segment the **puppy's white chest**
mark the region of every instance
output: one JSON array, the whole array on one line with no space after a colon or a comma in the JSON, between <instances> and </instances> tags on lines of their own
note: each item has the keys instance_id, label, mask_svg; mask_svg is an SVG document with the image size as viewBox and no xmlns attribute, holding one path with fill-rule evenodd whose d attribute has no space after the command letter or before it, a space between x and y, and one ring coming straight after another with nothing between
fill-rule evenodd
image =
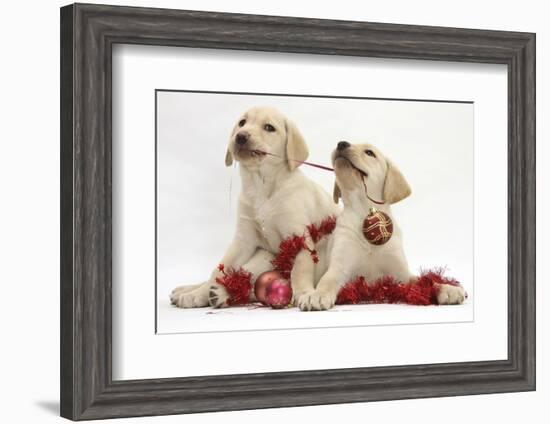
<instances>
[{"instance_id":1,"label":"puppy's white chest","mask_svg":"<svg viewBox=\"0 0 550 424\"><path fill-rule=\"evenodd\" d=\"M334 234L334 243L332 255L333 260L339 262L346 273L346 278L352 278L359 275L369 278L380 275L383 271L383 265L390 249L391 240L385 245L374 245L368 242L363 234L362 227L362 220L355 216L347 216L338 223L338 226Z\"/></svg>"},{"instance_id":2,"label":"puppy's white chest","mask_svg":"<svg viewBox=\"0 0 550 424\"><path fill-rule=\"evenodd\" d=\"M269 201L267 201L255 208L255 225L260 241L263 245L262 247L274 252L278 249L281 240L273 225L274 213Z\"/></svg>"},{"instance_id":3,"label":"puppy's white chest","mask_svg":"<svg viewBox=\"0 0 550 424\"><path fill-rule=\"evenodd\" d=\"M384 248L382 247L372 245L365 240L361 242L361 247L358 252L360 256L359 260L357 262L360 269L360 274L365 275L368 273L373 271L378 272L378 265L383 254L380 250Z\"/></svg>"}]
</instances>

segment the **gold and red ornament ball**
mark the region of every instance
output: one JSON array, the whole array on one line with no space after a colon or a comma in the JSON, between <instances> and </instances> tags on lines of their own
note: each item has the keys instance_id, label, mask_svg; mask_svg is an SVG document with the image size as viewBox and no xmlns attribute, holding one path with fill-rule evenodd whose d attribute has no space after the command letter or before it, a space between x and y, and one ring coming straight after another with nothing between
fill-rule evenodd
<instances>
[{"instance_id":1,"label":"gold and red ornament ball","mask_svg":"<svg viewBox=\"0 0 550 424\"><path fill-rule=\"evenodd\" d=\"M366 238L368 242L374 245L382 245L389 241L393 233L393 223L391 218L385 213L373 207L370 210L368 215L364 220L362 229L364 237Z\"/></svg>"}]
</instances>

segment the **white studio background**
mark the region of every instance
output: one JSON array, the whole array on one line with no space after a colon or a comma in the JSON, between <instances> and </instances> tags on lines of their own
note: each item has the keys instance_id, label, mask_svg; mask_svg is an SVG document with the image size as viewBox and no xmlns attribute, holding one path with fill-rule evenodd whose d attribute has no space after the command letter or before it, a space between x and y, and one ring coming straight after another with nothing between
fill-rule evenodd
<instances>
[{"instance_id":1,"label":"white studio background","mask_svg":"<svg viewBox=\"0 0 550 424\"><path fill-rule=\"evenodd\" d=\"M2 233L0 278L2 282L4 301L0 312L3 337L0 369L3 397L2 420L11 423L62 423L67 421L58 417L59 375L59 241L59 108L59 7L66 1L24 1L4 4L3 14L7 17L0 30L6 64L0 70L3 82L2 111L2 137L4 147L0 169L4 204L0 213ZM550 99L550 86L547 82L549 53L548 40L549 35L547 4L539 1L480 1L443 2L431 0L381 2L342 0L338 2L302 2L283 0L275 2L204 0L109 0L113 4L342 19L537 32L537 155L539 163L537 174L538 208L537 322L537 392L436 398L415 400L201 414L196 415L112 420L116 423L173 423L208 424L222 421L246 424L314 421L319 422L400 422L430 424L440 423L442 419L448 424L480 421L489 415L493 421L505 424L527 421L535 423L546 423L550 414L549 397L550 369L547 365L550 315L546 306L550 300L547 287L549 259L543 247L549 240L549 227L544 221L550 198L548 168L543 166L550 161L545 117Z\"/></svg>"},{"instance_id":2,"label":"white studio background","mask_svg":"<svg viewBox=\"0 0 550 424\"><path fill-rule=\"evenodd\" d=\"M336 368L499 359L507 359L507 209L506 137L507 133L507 79L504 65L461 64L310 55L117 45L113 53L113 342L113 379L124 379ZM474 170L475 176L474 221L484 232L474 231L474 281L484 282L475 286L474 301L458 307L418 308L399 305L401 312L395 314L395 305L349 307L313 314L291 309L275 312L265 309L240 312L233 307L210 315L200 309L180 310L159 302L161 313L170 313L172 327L165 325L163 334L154 333L155 226L154 144L155 128L155 88L181 89L316 94L322 89L325 95L420 99L470 100L474 102ZM218 166L226 151L221 144L221 154L212 150L212 160L205 167L223 170L217 180L227 183L229 170ZM391 113L378 126L375 143L390 139ZM471 144L471 105L470 116L458 148ZM422 170L412 161L406 160L407 173L422 175ZM225 351L225 361L217 361L219 345L234 345L233 349ZM402 139L395 140L396 151L387 153L398 162ZM407 200L395 206L400 218L407 216L406 210ZM228 208L228 190L219 183L224 194L219 209ZM184 197L176 196L196 218L197 213ZM445 152L446 142L438 140L437 132L428 137L444 146L438 153ZM349 125L361 139L364 129L354 123ZM432 236L425 234L416 238L428 237L422 248L427 249ZM292 349L269 349L275 345L292 345ZM422 137L422 123L417 122L417 139ZM338 346L347 346L346 355L338 355ZM419 205L415 216L425 216L426 211ZM268 329L272 331L230 331L236 329ZM462 205L456 205L454 217L460 217ZM457 113L449 112L440 128ZM452 188L460 183L451 172ZM363 352L365 339L369 340L368 355ZM330 150L335 141L319 144ZM439 202L438 192L433 194L432 202ZM306 134L309 141L322 137ZM162 357L163 361L148 361L152 357ZM486 172L487 163L491 163L491 173ZM218 220L224 219L225 213L216 215ZM169 181L181 189L182 183ZM179 131L173 137L185 137ZM391 323L408 325L372 325ZM471 307L476 318L471 321ZM183 352L187 361L180 361ZM471 218L471 208L465 215Z\"/></svg>"},{"instance_id":3,"label":"white studio background","mask_svg":"<svg viewBox=\"0 0 550 424\"><path fill-rule=\"evenodd\" d=\"M469 103L275 96L203 93L160 90L157 94L157 246L158 252L157 271L158 333L249 329L292 328L401 323L468 321L473 319L473 145L474 104ZM330 156L337 141L370 142L380 148L402 171L413 188L413 196L393 206L397 224L403 229L405 246L412 272L443 266L448 268L448 274L460 280L470 296L465 305L441 308L423 308L392 305L384 307L336 307L347 314L328 313L304 314L297 309L282 311L239 309L216 311L209 309L182 310L169 305L168 294L176 285L203 282L219 261L234 235L240 180L237 165L228 169L223 164L230 131L241 113L254 106L275 106L297 124L310 148L310 161L330 166ZM334 181L333 173L301 165L303 172L331 194Z\"/></svg>"}]
</instances>

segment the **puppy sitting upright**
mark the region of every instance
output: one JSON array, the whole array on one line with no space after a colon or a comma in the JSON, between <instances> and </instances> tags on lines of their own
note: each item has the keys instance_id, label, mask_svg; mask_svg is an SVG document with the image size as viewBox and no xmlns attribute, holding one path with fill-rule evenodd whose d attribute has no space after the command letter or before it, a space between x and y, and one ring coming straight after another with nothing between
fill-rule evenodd
<instances>
[{"instance_id":1,"label":"puppy sitting upright","mask_svg":"<svg viewBox=\"0 0 550 424\"><path fill-rule=\"evenodd\" d=\"M397 167L376 148L369 144L352 144L341 140L333 153L332 160L336 176L336 182L334 188L334 201L343 198L344 209L338 218L336 226L329 242L328 251L329 264L327 271L320 280L315 290L298 300L301 310L325 310L331 308L335 303L339 289L347 282L358 276L362 276L369 282L384 276L391 276L401 282L409 282L413 276L409 270L403 248L401 232L392 215L391 205L412 194L409 185ZM377 245L369 243L363 233L363 224L372 206L388 215L393 220L393 235L385 244ZM437 300L441 304L451 304L462 303L464 299L464 290L460 287L441 285ZM373 200L383 202L374 204Z\"/></svg>"},{"instance_id":2,"label":"puppy sitting upright","mask_svg":"<svg viewBox=\"0 0 550 424\"><path fill-rule=\"evenodd\" d=\"M252 283L260 273L272 269L271 261L278 250L282 240L296 234L303 234L308 225L319 222L337 213L338 209L328 194L317 184L305 176L297 167L308 157L308 148L302 136L295 125L275 109L257 107L247 111L237 121L232 131L225 159L226 166L231 166L235 159L239 164L242 186L239 198L237 225L234 238L220 262L227 268L243 268L252 274ZM171 294L171 302L181 308L203 307L210 305L217 307L227 306L228 294L225 288L215 280L223 274L215 267L207 281L196 285L176 287ZM319 252L319 263L315 265L308 251L304 250L296 256L291 272L292 287L295 299L312 290L324 271L326 239L316 245L308 239L308 247Z\"/></svg>"}]
</instances>

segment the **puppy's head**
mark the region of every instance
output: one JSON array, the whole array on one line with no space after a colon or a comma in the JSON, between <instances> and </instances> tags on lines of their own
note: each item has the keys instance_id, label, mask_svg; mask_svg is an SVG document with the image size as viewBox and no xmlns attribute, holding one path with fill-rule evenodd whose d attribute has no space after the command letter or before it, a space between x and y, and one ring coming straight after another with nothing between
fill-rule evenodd
<instances>
[{"instance_id":1,"label":"puppy's head","mask_svg":"<svg viewBox=\"0 0 550 424\"><path fill-rule=\"evenodd\" d=\"M226 166L231 166L234 160L238 161L243 166L249 168L257 167L264 161L274 164L281 163L281 158L286 162L289 169L294 170L300 163L290 159L301 161L308 159L308 148L302 136L295 125L276 109L265 107L255 107L245 112L237 121L231 133L225 159Z\"/></svg>"},{"instance_id":2,"label":"puppy's head","mask_svg":"<svg viewBox=\"0 0 550 424\"><path fill-rule=\"evenodd\" d=\"M410 195L411 188L397 167L375 147L369 144L351 144L345 141L340 141L333 152L332 157L333 166L335 170L336 180L334 188L334 201L338 202L343 193L359 190L364 190L364 183L368 188L370 196L382 196L382 200L390 204L396 203Z\"/></svg>"}]
</instances>

